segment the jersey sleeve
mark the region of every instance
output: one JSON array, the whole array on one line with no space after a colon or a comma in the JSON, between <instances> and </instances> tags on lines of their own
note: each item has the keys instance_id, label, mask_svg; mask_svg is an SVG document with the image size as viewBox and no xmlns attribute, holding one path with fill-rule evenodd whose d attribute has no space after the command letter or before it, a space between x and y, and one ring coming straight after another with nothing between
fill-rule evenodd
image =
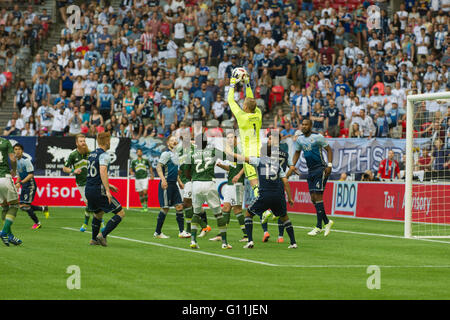
<instances>
[{"instance_id":1,"label":"jersey sleeve","mask_svg":"<svg viewBox=\"0 0 450 320\"><path fill-rule=\"evenodd\" d=\"M7 141L7 153L10 154L14 153L14 150L12 145L10 141L8 139Z\"/></svg>"},{"instance_id":2,"label":"jersey sleeve","mask_svg":"<svg viewBox=\"0 0 450 320\"><path fill-rule=\"evenodd\" d=\"M298 137L296 141L294 143L294 147L295 151L301 151L302 149L302 143L301 145L300 138L302 137Z\"/></svg>"},{"instance_id":3,"label":"jersey sleeve","mask_svg":"<svg viewBox=\"0 0 450 320\"><path fill-rule=\"evenodd\" d=\"M99 165L102 166L108 166L110 162L110 157L107 152L105 152L101 154L99 158Z\"/></svg>"},{"instance_id":4,"label":"jersey sleeve","mask_svg":"<svg viewBox=\"0 0 450 320\"><path fill-rule=\"evenodd\" d=\"M25 165L26 172L29 174L32 173L34 173L34 167L30 159L27 159Z\"/></svg>"},{"instance_id":5,"label":"jersey sleeve","mask_svg":"<svg viewBox=\"0 0 450 320\"><path fill-rule=\"evenodd\" d=\"M162 165L166 165L170 159L170 153L166 151L162 153L159 159L159 163L164 164Z\"/></svg>"},{"instance_id":6,"label":"jersey sleeve","mask_svg":"<svg viewBox=\"0 0 450 320\"><path fill-rule=\"evenodd\" d=\"M322 147L324 147L328 146L328 144L326 140L323 135L319 134L317 140L318 145Z\"/></svg>"},{"instance_id":7,"label":"jersey sleeve","mask_svg":"<svg viewBox=\"0 0 450 320\"><path fill-rule=\"evenodd\" d=\"M228 102L231 110L234 115L235 116L238 123L244 119L245 113L239 106L234 99L234 88L232 87L230 87L228 94Z\"/></svg>"},{"instance_id":8,"label":"jersey sleeve","mask_svg":"<svg viewBox=\"0 0 450 320\"><path fill-rule=\"evenodd\" d=\"M66 167L70 168L72 167L74 163L73 154L71 153L67 159L64 165Z\"/></svg>"}]
</instances>

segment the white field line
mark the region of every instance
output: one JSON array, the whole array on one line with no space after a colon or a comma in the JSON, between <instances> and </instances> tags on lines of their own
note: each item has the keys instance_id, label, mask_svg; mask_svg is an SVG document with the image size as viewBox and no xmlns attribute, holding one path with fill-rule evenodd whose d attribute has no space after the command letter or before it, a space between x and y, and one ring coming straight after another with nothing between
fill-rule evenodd
<instances>
[{"instance_id":1,"label":"white field line","mask_svg":"<svg viewBox=\"0 0 450 320\"><path fill-rule=\"evenodd\" d=\"M211 256L244 262L262 265L272 267L281 267L304 268L367 268L369 265L286 265L276 264L236 257L224 255L203 251L172 246L154 242L140 240L124 237L109 235L107 237L133 242L161 247L185 252L201 254ZM383 268L450 268L450 265L437 265L435 266L431 265L411 266L406 265L404 266L378 265L378 267ZM62 227L62 229L72 231L79 232L79 229L72 228L66 227ZM90 233L89 231L84 233ZM297 250L301 250L301 246L300 248Z\"/></svg>"},{"instance_id":2,"label":"white field line","mask_svg":"<svg viewBox=\"0 0 450 320\"><path fill-rule=\"evenodd\" d=\"M352 231L335 229L333 227L332 232L363 235L370 236L375 236L379 237L392 238L408 240L426 241L430 242L447 244L450 245L450 241L445 241L432 239L416 238L404 238L403 236L391 235L375 233L369 233ZM303 226L293 225L294 228L303 229L307 229L309 230L313 228L310 226ZM278 226L278 224L276 223L268 223L268 225ZM130 209L128 210L135 211L141 211L138 209ZM253 222L256 223L260 224L260 222L256 221ZM174 213L172 212L167 213L173 215ZM238 220L232 219L230 220L232 221L236 221Z\"/></svg>"}]
</instances>

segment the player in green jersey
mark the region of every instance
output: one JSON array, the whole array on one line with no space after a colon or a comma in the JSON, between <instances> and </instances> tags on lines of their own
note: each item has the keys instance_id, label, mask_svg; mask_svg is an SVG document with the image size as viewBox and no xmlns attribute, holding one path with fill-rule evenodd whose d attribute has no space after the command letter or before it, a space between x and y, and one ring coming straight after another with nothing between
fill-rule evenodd
<instances>
[{"instance_id":1,"label":"player in green jersey","mask_svg":"<svg viewBox=\"0 0 450 320\"><path fill-rule=\"evenodd\" d=\"M80 229L81 233L82 232L86 231L89 221L91 213L87 209L87 202L85 194L85 188L87 176L87 169L88 157L90 152L86 143L86 138L83 134L79 134L75 137L76 141L76 148L69 156L65 163L63 168L63 172L70 174L75 176L76 182L77 187L81 195L83 202L86 204L85 213L84 212L85 217L84 222ZM102 220L101 227L103 230L104 224Z\"/></svg>"},{"instance_id":2,"label":"player in green jersey","mask_svg":"<svg viewBox=\"0 0 450 320\"><path fill-rule=\"evenodd\" d=\"M223 188L224 201L222 210L228 225L230 220L230 213L232 208L237 219L241 229L243 232L243 237L239 242L247 242L247 237L245 229L244 218L242 211L244 192L244 167L242 163L233 162L229 161L229 164L217 163L218 166L228 172L228 179L227 183ZM240 153L240 150L238 149L237 136L235 136L234 132L230 132L227 134L226 143L236 153ZM209 240L216 241L220 241L222 236L218 235L215 237Z\"/></svg>"},{"instance_id":3,"label":"player in green jersey","mask_svg":"<svg viewBox=\"0 0 450 320\"><path fill-rule=\"evenodd\" d=\"M143 154L142 149L138 148L136 152L137 158L131 162L130 174L135 176L135 188L139 195L140 201L143 208L142 211L144 212L148 212L148 175L152 181L154 179L154 175L152 167L148 159L143 158Z\"/></svg>"},{"instance_id":4,"label":"player in green jersey","mask_svg":"<svg viewBox=\"0 0 450 320\"><path fill-rule=\"evenodd\" d=\"M222 249L230 249L233 247L227 243L227 222L221 210L221 204L215 181L215 175L214 170L217 159L223 159L223 155L221 151L216 149L210 144L208 144L203 134L199 134L195 138L194 148L191 159L192 191L192 198L194 213L192 221L191 243L190 247L197 250L199 247L196 240L201 218L200 215L204 201L206 202L216 218L222 241Z\"/></svg>"},{"instance_id":5,"label":"player in green jersey","mask_svg":"<svg viewBox=\"0 0 450 320\"><path fill-rule=\"evenodd\" d=\"M11 227L16 217L19 206L19 196L12 178L16 175L17 161L11 144L9 140L0 137L0 201L2 208L2 221L4 222L3 227L0 233L0 238L5 245L9 247L10 243L15 245L19 245L23 242L12 234ZM10 165L8 162L9 158Z\"/></svg>"}]
</instances>

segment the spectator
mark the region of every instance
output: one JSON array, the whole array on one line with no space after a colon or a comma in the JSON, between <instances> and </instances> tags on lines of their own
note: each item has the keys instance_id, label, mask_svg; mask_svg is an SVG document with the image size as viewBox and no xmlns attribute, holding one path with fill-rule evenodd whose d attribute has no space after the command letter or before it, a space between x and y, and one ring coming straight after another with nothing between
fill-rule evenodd
<instances>
[{"instance_id":1,"label":"spectator","mask_svg":"<svg viewBox=\"0 0 450 320\"><path fill-rule=\"evenodd\" d=\"M194 92L194 98L199 98L202 105L204 107L207 114L208 116L210 113L211 107L214 100L213 96L211 92L206 90L206 83L202 83L201 85L201 89Z\"/></svg>"},{"instance_id":2,"label":"spectator","mask_svg":"<svg viewBox=\"0 0 450 320\"><path fill-rule=\"evenodd\" d=\"M223 120L224 113L226 108L226 103L222 98L221 94L217 94L216 101L213 103L211 112L212 112L213 117L220 122L224 121Z\"/></svg>"},{"instance_id":3,"label":"spectator","mask_svg":"<svg viewBox=\"0 0 450 320\"><path fill-rule=\"evenodd\" d=\"M335 138L339 136L340 134L340 124L342 120L342 114L339 110L335 105L334 100L330 99L329 102L329 106L325 111L325 128L330 136Z\"/></svg>"},{"instance_id":4,"label":"spectator","mask_svg":"<svg viewBox=\"0 0 450 320\"><path fill-rule=\"evenodd\" d=\"M177 116L177 111L172 105L172 100L168 99L167 98L166 107L162 109L161 114L161 125L163 129L164 134L170 129L170 125L173 123L177 124L178 123Z\"/></svg>"},{"instance_id":5,"label":"spectator","mask_svg":"<svg viewBox=\"0 0 450 320\"><path fill-rule=\"evenodd\" d=\"M325 115L322 108L321 104L318 102L314 105L314 110L311 115L310 119L312 120L313 124L312 128L315 132L323 134L324 132Z\"/></svg>"},{"instance_id":6,"label":"spectator","mask_svg":"<svg viewBox=\"0 0 450 320\"><path fill-rule=\"evenodd\" d=\"M286 121L283 131L282 129L280 133L281 140L285 140L289 138L292 138L295 134L296 130L295 129L291 127L291 125L290 121Z\"/></svg>"},{"instance_id":7,"label":"spectator","mask_svg":"<svg viewBox=\"0 0 450 320\"><path fill-rule=\"evenodd\" d=\"M392 180L398 178L399 180L400 176L400 170L398 162L394 158L394 151L390 150L389 150L387 159L383 159L380 163L379 168L377 175L378 178L384 180Z\"/></svg>"}]
</instances>

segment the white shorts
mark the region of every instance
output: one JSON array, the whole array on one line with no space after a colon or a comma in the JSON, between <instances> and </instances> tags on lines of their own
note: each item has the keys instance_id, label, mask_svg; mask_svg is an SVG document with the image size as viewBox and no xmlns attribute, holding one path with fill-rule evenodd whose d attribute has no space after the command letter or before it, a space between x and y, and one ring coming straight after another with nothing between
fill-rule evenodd
<instances>
[{"instance_id":1,"label":"white shorts","mask_svg":"<svg viewBox=\"0 0 450 320\"><path fill-rule=\"evenodd\" d=\"M189 181L184 184L184 189L180 190L181 195L182 193L182 198L185 199L192 199L192 183L193 182Z\"/></svg>"},{"instance_id":2,"label":"white shorts","mask_svg":"<svg viewBox=\"0 0 450 320\"><path fill-rule=\"evenodd\" d=\"M200 213L202 206L206 201L208 204L210 209L217 214L220 209L220 205L221 205L219 196L216 185L215 181L192 181L192 200L194 213Z\"/></svg>"},{"instance_id":3,"label":"white shorts","mask_svg":"<svg viewBox=\"0 0 450 320\"><path fill-rule=\"evenodd\" d=\"M0 178L0 204L2 204L6 201L8 203L19 200L19 195L12 178L10 175L6 175L6 177Z\"/></svg>"},{"instance_id":4,"label":"white shorts","mask_svg":"<svg viewBox=\"0 0 450 320\"><path fill-rule=\"evenodd\" d=\"M144 179L135 179L135 188L136 192L140 192L143 191L148 190L148 179L146 178Z\"/></svg>"},{"instance_id":5,"label":"white shorts","mask_svg":"<svg viewBox=\"0 0 450 320\"><path fill-rule=\"evenodd\" d=\"M233 185L224 185L222 190L223 190L224 203L230 203L232 207L233 206L242 206L243 202L244 192L244 185L241 183L237 183Z\"/></svg>"},{"instance_id":6,"label":"white shorts","mask_svg":"<svg viewBox=\"0 0 450 320\"><path fill-rule=\"evenodd\" d=\"M78 189L81 195L82 199L85 204L87 204L87 200L85 194L85 186L77 186Z\"/></svg>"}]
</instances>

